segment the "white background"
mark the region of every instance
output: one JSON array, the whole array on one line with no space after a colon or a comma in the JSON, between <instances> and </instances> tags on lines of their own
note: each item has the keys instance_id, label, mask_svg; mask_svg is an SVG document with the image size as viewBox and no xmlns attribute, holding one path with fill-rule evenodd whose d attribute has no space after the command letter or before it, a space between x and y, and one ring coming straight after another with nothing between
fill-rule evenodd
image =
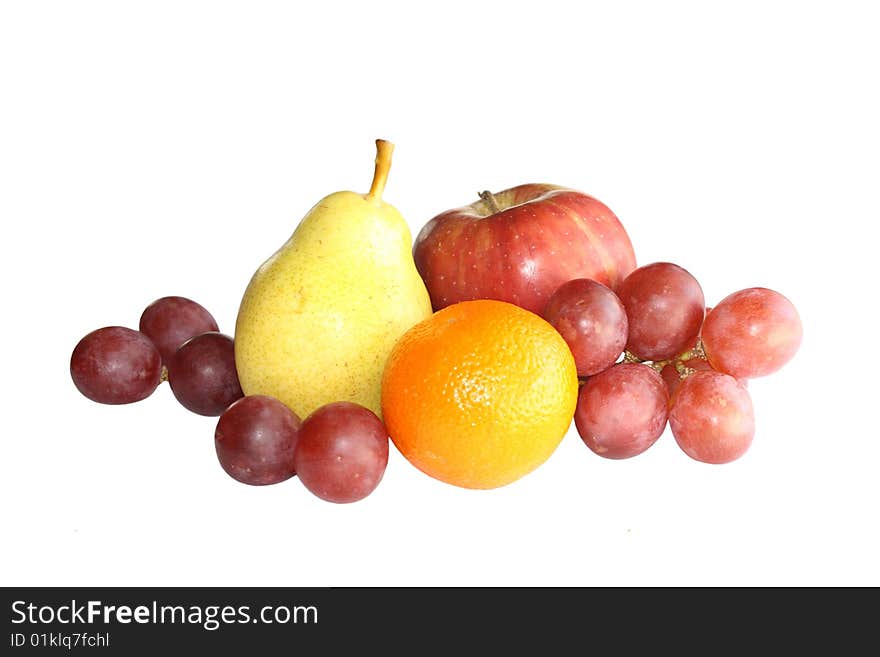
<instances>
[{"instance_id":1,"label":"white background","mask_svg":"<svg viewBox=\"0 0 880 657\"><path fill-rule=\"evenodd\" d=\"M880 175L877 24L867 2L614 3L498 2L389 3L377 2L3 2L0 13L0 217L2 221L2 504L0 582L12 585L880 585L878 381L873 360L878 326L875 233ZM713 467L686 458L668 432L648 452L627 461L605 461L584 447L573 427L546 465L507 488L479 492L458 489L427 478L393 451L385 478L369 499L337 506L312 497L296 479L263 489L238 484L221 471L212 448L215 421L179 407L166 384L141 404L101 406L79 396L68 373L70 350L87 331L112 323L135 327L142 309L160 295L187 295L211 309L224 332L232 332L240 296L253 270L286 239L311 204L336 189L368 190L377 136L397 144L385 198L404 214L415 233L433 214L474 200L477 191L545 181L578 188L608 203L629 230L640 264L670 260L695 273L710 305L737 289L761 284L784 293L798 306L806 329L802 348L785 370L751 383L758 430L751 450L736 463Z\"/></svg>"}]
</instances>

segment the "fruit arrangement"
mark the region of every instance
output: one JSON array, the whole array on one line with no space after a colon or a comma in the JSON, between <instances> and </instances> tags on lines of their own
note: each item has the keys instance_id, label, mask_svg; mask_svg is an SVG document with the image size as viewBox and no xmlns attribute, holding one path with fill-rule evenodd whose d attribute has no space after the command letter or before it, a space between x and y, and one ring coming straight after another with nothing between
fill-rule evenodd
<instances>
[{"instance_id":1,"label":"fruit arrangement","mask_svg":"<svg viewBox=\"0 0 880 657\"><path fill-rule=\"evenodd\" d=\"M172 295L155 300L143 310L137 330L113 325L90 332L75 345L69 365L74 384L85 397L102 404L127 404L146 399L166 380L179 404L195 414L217 418L214 435L218 463L232 479L250 485L273 485L295 477L314 495L330 502L349 503L365 498L379 485L388 464L390 441L413 466L437 480L465 488L492 489L516 481L548 460L572 424L590 451L609 460L632 458L650 448L668 428L684 453L696 461L720 465L741 458L752 442L756 428L747 380L776 372L796 354L802 338L802 324L793 303L775 290L754 287L735 292L708 309L700 283L684 267L665 261L638 266L630 239L621 222L605 204L579 191L553 185L525 184L496 193L482 192L473 204L440 213L425 224L414 241L404 218L382 198L394 145L379 139L372 185L366 195L343 190L322 198L299 223L290 238L257 269L243 293L233 335L223 334L209 311L191 299Z\"/></svg>"}]
</instances>

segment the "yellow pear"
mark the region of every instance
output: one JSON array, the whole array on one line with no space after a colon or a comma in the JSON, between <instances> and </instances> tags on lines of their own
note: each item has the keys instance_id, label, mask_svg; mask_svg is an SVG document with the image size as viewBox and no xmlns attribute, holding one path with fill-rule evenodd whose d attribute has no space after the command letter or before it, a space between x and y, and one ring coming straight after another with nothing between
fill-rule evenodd
<instances>
[{"instance_id":1,"label":"yellow pear","mask_svg":"<svg viewBox=\"0 0 880 657\"><path fill-rule=\"evenodd\" d=\"M240 306L235 329L235 361L242 388L246 395L262 394L278 398L302 418L326 403L341 401L360 403L380 416L381 380L387 357L398 338L413 325L432 315L430 297L413 261L411 231L400 213L381 198L390 167L393 143L378 139L375 172L370 191L366 195L344 190L326 196L307 213L286 243L259 267L248 284Z\"/></svg>"}]
</instances>

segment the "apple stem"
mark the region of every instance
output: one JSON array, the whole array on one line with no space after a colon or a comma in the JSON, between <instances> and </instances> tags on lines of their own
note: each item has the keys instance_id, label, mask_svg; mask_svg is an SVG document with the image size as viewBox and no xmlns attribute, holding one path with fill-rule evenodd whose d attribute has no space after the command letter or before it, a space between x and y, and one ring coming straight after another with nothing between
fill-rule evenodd
<instances>
[{"instance_id":1,"label":"apple stem","mask_svg":"<svg viewBox=\"0 0 880 657\"><path fill-rule=\"evenodd\" d=\"M371 201L380 202L386 183L391 164L392 153L394 148L393 143L382 139L376 139L376 145L377 151L374 174L370 190L367 195L367 199Z\"/></svg>"},{"instance_id":2,"label":"apple stem","mask_svg":"<svg viewBox=\"0 0 880 657\"><path fill-rule=\"evenodd\" d=\"M500 209L494 196L490 191L486 190L479 193L479 197L488 205L491 213L496 213L500 211Z\"/></svg>"}]
</instances>

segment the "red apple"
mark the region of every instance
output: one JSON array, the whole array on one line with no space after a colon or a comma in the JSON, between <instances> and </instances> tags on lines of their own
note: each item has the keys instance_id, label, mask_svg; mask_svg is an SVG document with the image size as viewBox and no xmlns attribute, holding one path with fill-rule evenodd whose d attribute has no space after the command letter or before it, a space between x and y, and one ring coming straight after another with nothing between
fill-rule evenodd
<instances>
[{"instance_id":1,"label":"red apple","mask_svg":"<svg viewBox=\"0 0 880 657\"><path fill-rule=\"evenodd\" d=\"M524 184L497 193L483 192L477 202L438 214L424 226L416 238L413 249L415 264L427 287L435 311L460 301L486 298L508 301L540 315L552 293L565 282L579 278L590 278L614 289L636 266L635 255L627 233L614 213L597 199L578 191L548 184Z\"/></svg>"}]
</instances>

